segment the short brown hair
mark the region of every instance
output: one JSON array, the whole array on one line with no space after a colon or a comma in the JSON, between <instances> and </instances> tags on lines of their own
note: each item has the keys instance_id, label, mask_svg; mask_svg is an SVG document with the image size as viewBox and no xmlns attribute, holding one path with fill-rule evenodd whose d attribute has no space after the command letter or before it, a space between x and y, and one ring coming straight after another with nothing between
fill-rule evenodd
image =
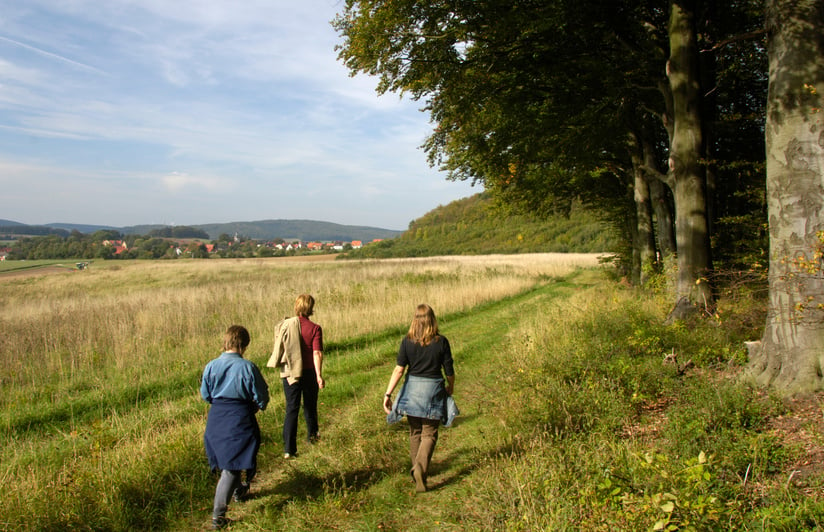
<instances>
[{"instance_id":1,"label":"short brown hair","mask_svg":"<svg viewBox=\"0 0 824 532\"><path fill-rule=\"evenodd\" d=\"M224 335L224 350L228 351L230 350L234 350L238 352L242 352L247 348L250 343L250 335L248 331L245 327L238 325L233 325L229 327Z\"/></svg>"},{"instance_id":2,"label":"short brown hair","mask_svg":"<svg viewBox=\"0 0 824 532\"><path fill-rule=\"evenodd\" d=\"M309 318L313 313L313 309L315 302L314 298L308 294L302 294L297 297L294 305L294 309L295 315L304 317Z\"/></svg>"}]
</instances>

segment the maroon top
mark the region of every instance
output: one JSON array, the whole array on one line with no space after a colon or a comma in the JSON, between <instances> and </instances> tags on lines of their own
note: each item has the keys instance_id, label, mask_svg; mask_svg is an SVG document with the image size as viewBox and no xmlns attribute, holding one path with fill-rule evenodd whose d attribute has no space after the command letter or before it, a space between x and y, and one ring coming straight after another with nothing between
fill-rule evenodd
<instances>
[{"instance_id":1,"label":"maroon top","mask_svg":"<svg viewBox=\"0 0 824 532\"><path fill-rule=\"evenodd\" d=\"M302 360L304 370L314 369L313 351L323 351L322 327L305 317L300 316L301 339L300 340Z\"/></svg>"}]
</instances>

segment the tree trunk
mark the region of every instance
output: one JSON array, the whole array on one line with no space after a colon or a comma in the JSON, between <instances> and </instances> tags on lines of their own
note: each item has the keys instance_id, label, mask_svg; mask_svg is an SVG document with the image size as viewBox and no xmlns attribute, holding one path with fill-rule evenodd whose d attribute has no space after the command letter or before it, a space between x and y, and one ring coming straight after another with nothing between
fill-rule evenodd
<instances>
[{"instance_id":1,"label":"tree trunk","mask_svg":"<svg viewBox=\"0 0 824 532\"><path fill-rule=\"evenodd\" d=\"M768 2L767 11L769 70L766 135L768 212L770 237L769 304L765 330L761 341L750 344L750 369L758 382L791 393L824 389L824 241L824 150L824 49L824 7L821 0L773 0Z\"/></svg>"},{"instance_id":2,"label":"tree trunk","mask_svg":"<svg viewBox=\"0 0 824 532\"><path fill-rule=\"evenodd\" d=\"M676 214L677 271L676 284L676 307L670 317L677 319L698 308L709 309L714 308L714 297L708 278L711 268L710 243L708 227L706 191L704 169L701 164L703 144L700 80L698 69L698 47L695 26L695 0L676 0L672 2L669 26L670 46L670 56L667 70L673 98L673 130L670 149L669 170L672 177Z\"/></svg>"},{"instance_id":3,"label":"tree trunk","mask_svg":"<svg viewBox=\"0 0 824 532\"><path fill-rule=\"evenodd\" d=\"M632 282L640 286L645 286L656 265L655 244L650 189L646 175L644 150L642 144L635 135L631 135L630 145L631 149L631 157L633 165L633 183L634 201L636 210L635 223L635 229L633 233L633 261Z\"/></svg>"},{"instance_id":4,"label":"tree trunk","mask_svg":"<svg viewBox=\"0 0 824 532\"><path fill-rule=\"evenodd\" d=\"M650 179L648 183L650 188L651 200L653 210L656 224L656 240L658 249L661 254L660 261L675 254L676 248L674 229L674 222L673 211L670 198L667 193L667 188L660 180L654 179Z\"/></svg>"},{"instance_id":5,"label":"tree trunk","mask_svg":"<svg viewBox=\"0 0 824 532\"><path fill-rule=\"evenodd\" d=\"M655 261L660 265L666 258L675 254L676 250L672 204L667 192L669 188L659 179L655 176L661 173L655 148L652 142L646 139L642 141L645 168L655 170L655 175L646 174L650 195L650 201L655 223L654 229L655 243L660 254Z\"/></svg>"}]
</instances>

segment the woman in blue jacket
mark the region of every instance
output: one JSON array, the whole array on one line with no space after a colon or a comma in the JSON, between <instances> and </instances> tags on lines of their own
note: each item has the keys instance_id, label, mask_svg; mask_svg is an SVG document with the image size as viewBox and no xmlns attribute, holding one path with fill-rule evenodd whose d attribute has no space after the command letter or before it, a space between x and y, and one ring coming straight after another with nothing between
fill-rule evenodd
<instances>
[{"instance_id":1,"label":"woman in blue jacket","mask_svg":"<svg viewBox=\"0 0 824 532\"><path fill-rule=\"evenodd\" d=\"M248 492L249 484L256 472L256 460L261 440L260 429L255 415L258 410L265 410L269 400L268 386L256 365L242 356L250 342L249 332L243 326L233 325L224 334L224 351L220 356L207 364L203 372L200 391L203 399L211 404L204 436L205 449L212 471L222 470L216 489L213 508L212 529L220 529L228 524L225 514L232 494L239 497ZM246 483L241 484L241 474L246 470Z\"/></svg>"},{"instance_id":2,"label":"woman in blue jacket","mask_svg":"<svg viewBox=\"0 0 824 532\"><path fill-rule=\"evenodd\" d=\"M401 343L395 367L386 390L383 403L388 422L393 422L406 414L410 429L410 445L411 473L415 481L417 492L425 492L427 488L427 474L438 437L438 429L442 420L448 427L457 411L451 398L455 379L452 354L448 340L439 334L438 326L434 311L429 305L421 304L417 308L408 332ZM408 367L408 375L394 406L391 395Z\"/></svg>"}]
</instances>

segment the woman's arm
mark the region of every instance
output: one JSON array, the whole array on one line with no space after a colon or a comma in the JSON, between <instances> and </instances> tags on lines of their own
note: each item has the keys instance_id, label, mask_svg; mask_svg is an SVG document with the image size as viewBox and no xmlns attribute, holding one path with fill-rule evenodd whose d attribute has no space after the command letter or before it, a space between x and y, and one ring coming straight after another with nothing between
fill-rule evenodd
<instances>
[{"instance_id":1,"label":"woman's arm","mask_svg":"<svg viewBox=\"0 0 824 532\"><path fill-rule=\"evenodd\" d=\"M454 388L455 377L456 376L452 375L446 377L446 390L447 394L451 396L453 394Z\"/></svg>"},{"instance_id":2,"label":"woman's arm","mask_svg":"<svg viewBox=\"0 0 824 532\"><path fill-rule=\"evenodd\" d=\"M322 351L316 349L313 353L314 368L316 373L317 381L319 388L322 389L325 387L325 381L322 375L323 355Z\"/></svg>"},{"instance_id":3,"label":"woman's arm","mask_svg":"<svg viewBox=\"0 0 824 532\"><path fill-rule=\"evenodd\" d=\"M394 369L387 387L383 403L384 409L387 414L391 413L392 401L391 395L400 380L403 376L405 370L405 366L396 366Z\"/></svg>"}]
</instances>

